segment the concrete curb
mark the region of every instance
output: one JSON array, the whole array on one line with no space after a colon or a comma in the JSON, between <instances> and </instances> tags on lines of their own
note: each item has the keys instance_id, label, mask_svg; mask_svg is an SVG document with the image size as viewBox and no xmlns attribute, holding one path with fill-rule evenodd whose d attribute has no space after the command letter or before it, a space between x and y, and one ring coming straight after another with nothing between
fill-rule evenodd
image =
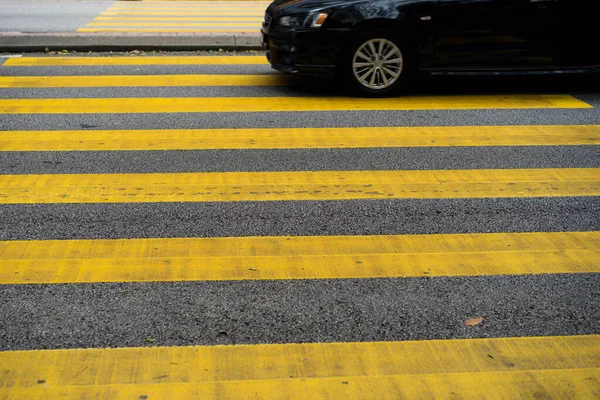
<instances>
[{"instance_id":1,"label":"concrete curb","mask_svg":"<svg viewBox=\"0 0 600 400\"><path fill-rule=\"evenodd\" d=\"M0 52L38 52L47 50L108 51L121 51L138 49L143 50L178 50L182 51L195 50L257 50L261 49L260 34L256 33L74 33L40 33L0 32Z\"/></svg>"}]
</instances>

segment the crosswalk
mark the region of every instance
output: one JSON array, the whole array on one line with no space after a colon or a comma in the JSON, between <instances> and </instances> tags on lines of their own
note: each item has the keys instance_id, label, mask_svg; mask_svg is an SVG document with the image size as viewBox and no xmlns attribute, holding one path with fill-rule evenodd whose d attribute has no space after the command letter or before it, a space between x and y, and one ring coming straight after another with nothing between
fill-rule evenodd
<instances>
[{"instance_id":1,"label":"crosswalk","mask_svg":"<svg viewBox=\"0 0 600 400\"><path fill-rule=\"evenodd\" d=\"M76 32L106 32L145 33L158 32L169 33L182 32L215 33L256 33L260 28L268 2L237 0L239 1L187 1L183 2L127 1L116 2L112 4L84 27L79 28Z\"/></svg>"},{"instance_id":2,"label":"crosswalk","mask_svg":"<svg viewBox=\"0 0 600 400\"><path fill-rule=\"evenodd\" d=\"M0 327L0 398L450 398L596 398L600 396L600 334L597 286L600 268L600 152L600 99L594 94L515 91L491 94L419 93L384 99L353 98L301 90L305 80L273 73L262 56L213 56L115 57L23 57L6 59L0 67L0 270ZM97 21L145 21L147 14L175 12L165 4L194 9L196 3L118 2ZM228 1L210 5L226 17ZM492 112L494 124L462 123L487 119ZM465 327L468 318L482 320Z\"/></svg>"}]
</instances>

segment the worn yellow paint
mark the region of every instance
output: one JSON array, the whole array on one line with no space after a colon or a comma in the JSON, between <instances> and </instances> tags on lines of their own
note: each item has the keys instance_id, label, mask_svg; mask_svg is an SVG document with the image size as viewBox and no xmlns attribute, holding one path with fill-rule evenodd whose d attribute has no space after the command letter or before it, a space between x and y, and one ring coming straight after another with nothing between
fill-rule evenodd
<instances>
[{"instance_id":1,"label":"worn yellow paint","mask_svg":"<svg viewBox=\"0 0 600 400\"><path fill-rule=\"evenodd\" d=\"M165 5L171 5L175 2L183 2L187 6L222 6L225 4L247 6L253 6L253 5L266 7L270 6L270 2L266 2L250 0L222 0L208 1L186 0L116 0L119 1L127 1L127 3L115 3L110 6L115 7L119 6L123 7L140 6L148 7L155 6L163 6L158 3L165 3Z\"/></svg>"},{"instance_id":2,"label":"worn yellow paint","mask_svg":"<svg viewBox=\"0 0 600 400\"><path fill-rule=\"evenodd\" d=\"M158 3L150 4L143 2L135 1L137 2L117 3L110 5L110 8L119 9L159 9L163 10L178 9L182 8L187 9L207 9L216 8L239 9L260 9L263 11L269 6L270 2L253 2L255 3L234 1L222 2L224 1L214 3L208 2L192 3L188 2L180 4L162 4Z\"/></svg>"},{"instance_id":3,"label":"worn yellow paint","mask_svg":"<svg viewBox=\"0 0 600 400\"><path fill-rule=\"evenodd\" d=\"M184 86L268 86L291 85L298 83L298 78L282 75L268 75L263 75L134 75L128 76L124 75L104 76L34 76L0 77L0 88L17 88L68 87L110 87L133 86L139 87Z\"/></svg>"},{"instance_id":4,"label":"worn yellow paint","mask_svg":"<svg viewBox=\"0 0 600 400\"><path fill-rule=\"evenodd\" d=\"M63 283L223 280L378 278L398 277L510 275L564 273L600 273L600 232L561 232L555 233L439 234L435 235L276 237L132 239L88 240L10 241L0 242L0 284L40 284Z\"/></svg>"},{"instance_id":5,"label":"worn yellow paint","mask_svg":"<svg viewBox=\"0 0 600 400\"><path fill-rule=\"evenodd\" d=\"M203 5L218 4L261 4L265 6L269 6L270 2L266 2L251 0L217 0L209 1L187 0L116 0L119 1L140 1L137 3L116 3L111 6L119 5L126 6L130 6L131 4L158 3L173 4L173 2L186 2L185 4Z\"/></svg>"},{"instance_id":6,"label":"worn yellow paint","mask_svg":"<svg viewBox=\"0 0 600 400\"><path fill-rule=\"evenodd\" d=\"M419 96L388 98L316 97L227 97L205 98L77 98L55 99L0 99L0 114L67 114L102 113L168 113L191 112L265 112L336 111L409 110L470 109L535 109L558 108L593 108L588 104L569 95L459 95L457 96Z\"/></svg>"},{"instance_id":7,"label":"worn yellow paint","mask_svg":"<svg viewBox=\"0 0 600 400\"><path fill-rule=\"evenodd\" d=\"M98 21L206 21L243 22L262 22L262 18L256 17L163 17L165 18L159 17L97 17L93 20Z\"/></svg>"},{"instance_id":8,"label":"worn yellow paint","mask_svg":"<svg viewBox=\"0 0 600 400\"><path fill-rule=\"evenodd\" d=\"M157 398L170 399L200 398L271 399L277 398L346 399L435 399L452 397L469 399L490 397L512 399L551 398L562 399L570 398L591 399L600 397L600 335L415 341L399 342L285 344L177 347L16 351L0 352L0 362L3 366L0 396L5 399L42 398L86 398L117 399Z\"/></svg>"},{"instance_id":9,"label":"worn yellow paint","mask_svg":"<svg viewBox=\"0 0 600 400\"><path fill-rule=\"evenodd\" d=\"M264 11L260 12L250 11L224 11L216 12L212 11L190 12L183 11L181 12L163 12L141 11L127 12L129 11L105 11L99 15L106 16L123 16L132 15L139 16L143 15L154 16L262 16L264 15Z\"/></svg>"},{"instance_id":10,"label":"worn yellow paint","mask_svg":"<svg viewBox=\"0 0 600 400\"><path fill-rule=\"evenodd\" d=\"M241 12L239 11L251 12L262 15L264 15L266 7L260 6L246 6L234 5L227 7L222 5L220 6L207 6L185 7L110 7L105 11L124 11L128 12L145 11L154 11L158 12L163 11L196 11L200 12L205 11L234 11Z\"/></svg>"},{"instance_id":11,"label":"worn yellow paint","mask_svg":"<svg viewBox=\"0 0 600 400\"><path fill-rule=\"evenodd\" d=\"M10 175L0 175L0 204L39 203L83 203L100 202L113 203L136 202L210 202L310 200L461 198L555 197L560 196L600 196L600 169L590 168L573 169L519 169L463 170L349 171L291 172L229 172L183 173L114 174Z\"/></svg>"},{"instance_id":12,"label":"worn yellow paint","mask_svg":"<svg viewBox=\"0 0 600 400\"><path fill-rule=\"evenodd\" d=\"M0 77L0 88L45 88L68 87L158 87L189 86L270 86L293 85L300 82L297 77L275 74L266 74L264 75L112 75L90 76L10 76Z\"/></svg>"},{"instance_id":13,"label":"worn yellow paint","mask_svg":"<svg viewBox=\"0 0 600 400\"><path fill-rule=\"evenodd\" d=\"M236 65L269 64L265 56L177 56L173 57L169 56L137 56L135 57L32 57L10 58L5 61L3 66L17 67L24 66L28 67L51 66L98 66L121 65Z\"/></svg>"},{"instance_id":14,"label":"worn yellow paint","mask_svg":"<svg viewBox=\"0 0 600 400\"><path fill-rule=\"evenodd\" d=\"M125 23L119 22L91 22L86 25L89 27L107 27L116 26L139 27L154 27L158 26L167 27L214 27L218 28L223 27L250 27L255 28L261 24L258 22L253 23L239 22L230 22L208 23L180 23L158 22L129 22Z\"/></svg>"},{"instance_id":15,"label":"worn yellow paint","mask_svg":"<svg viewBox=\"0 0 600 400\"><path fill-rule=\"evenodd\" d=\"M402 147L473 146L545 146L568 145L600 145L600 125L557 125L553 126L475 126L453 127L385 127L329 128L290 128L283 130L276 128L252 129L149 130L97 130L49 131L0 131L0 151L33 151L140 150L245 149L337 148ZM40 87L35 80L28 83L20 81L19 85L32 84L27 87ZM277 78L265 79L265 84ZM251 84L245 81L236 84ZM43 84L51 84L43 79ZM251 85L259 85L258 80ZM163 78L155 75L156 80ZM80 81L76 86L83 86ZM149 83L157 83L151 79Z\"/></svg>"},{"instance_id":16,"label":"worn yellow paint","mask_svg":"<svg viewBox=\"0 0 600 400\"><path fill-rule=\"evenodd\" d=\"M148 5L155 5L158 3L173 4L173 2L185 2L185 4L209 5L214 4L263 4L268 6L271 3L268 1L244 0L207 0L209 1L199 0L117 0L117 2L112 4L112 6L122 5L123 6L129 6L137 4L144 5L147 3L154 3ZM126 3L118 3L124 1ZM131 3L133 1L136 3Z\"/></svg>"},{"instance_id":17,"label":"worn yellow paint","mask_svg":"<svg viewBox=\"0 0 600 400\"><path fill-rule=\"evenodd\" d=\"M154 32L158 33L163 32L188 32L211 33L215 33L215 28L198 29L184 28L129 28L126 27L122 28L81 28L77 29L77 32ZM218 32L235 32L239 33L246 32L254 32L257 28L249 28L239 29L230 28L226 29L219 29Z\"/></svg>"}]
</instances>

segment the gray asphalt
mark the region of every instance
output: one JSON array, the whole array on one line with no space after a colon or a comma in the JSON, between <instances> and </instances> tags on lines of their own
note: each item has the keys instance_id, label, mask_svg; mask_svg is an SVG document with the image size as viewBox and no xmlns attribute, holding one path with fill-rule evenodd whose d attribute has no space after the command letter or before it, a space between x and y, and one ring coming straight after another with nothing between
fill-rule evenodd
<instances>
[{"instance_id":1,"label":"gray asphalt","mask_svg":"<svg viewBox=\"0 0 600 400\"><path fill-rule=\"evenodd\" d=\"M144 346L148 337L156 338L154 345L394 340L444 338L523 336L600 333L600 279L598 274L570 275L341 280L97 284L59 285L0 285L0 349ZM557 198L206 203L0 205L0 240L297 235L351 235L434 233L596 231L600 229L600 197L563 197ZM0 152L0 174L243 171L535 168L600 167L599 146L533 146L529 147L458 147L452 148L177 151ZM141 129L356 126L435 126L548 124L600 124L600 89L594 78L559 78L532 79L443 79L420 81L407 91L412 94L499 93L568 93L595 106L591 109L256 113L23 115L0 115L0 130ZM338 87L318 81L301 87L193 88L0 89L0 98L84 97L293 96L337 94ZM157 74L182 73L272 73L268 66L203 67L199 66L132 67L63 67L29 68L0 67L0 75ZM464 327L466 317L485 316L483 327Z\"/></svg>"},{"instance_id":2,"label":"gray asphalt","mask_svg":"<svg viewBox=\"0 0 600 400\"><path fill-rule=\"evenodd\" d=\"M0 31L9 32L74 32L79 28L84 27L115 1L111 0L0 0Z\"/></svg>"},{"instance_id":3,"label":"gray asphalt","mask_svg":"<svg viewBox=\"0 0 600 400\"><path fill-rule=\"evenodd\" d=\"M285 236L323 235L421 234L442 233L503 232L600 231L600 199L593 197L570 197L565 198L488 199L341 201L202 203L94 204L0 205L0 240L92 239L109 238L192 237Z\"/></svg>"},{"instance_id":4,"label":"gray asphalt","mask_svg":"<svg viewBox=\"0 0 600 400\"><path fill-rule=\"evenodd\" d=\"M235 344L445 339L454 338L587 334L598 333L600 313L600 275L596 274L573 275L390 279L165 283L1 286L0 349L104 347L148 346L147 338L155 339L154 346L205 344ZM464 320L479 316L486 318L481 327L465 327Z\"/></svg>"},{"instance_id":5,"label":"gray asphalt","mask_svg":"<svg viewBox=\"0 0 600 400\"><path fill-rule=\"evenodd\" d=\"M431 147L352 149L293 149L271 150L215 150L193 151L103 151L69 152L5 152L0 160L0 174L134 173L169 172L218 172L241 171L316 171L339 170L398 170L471 169L536 168L600 168L600 148L596 146L536 146L532 147L457 147L451 148Z\"/></svg>"}]
</instances>

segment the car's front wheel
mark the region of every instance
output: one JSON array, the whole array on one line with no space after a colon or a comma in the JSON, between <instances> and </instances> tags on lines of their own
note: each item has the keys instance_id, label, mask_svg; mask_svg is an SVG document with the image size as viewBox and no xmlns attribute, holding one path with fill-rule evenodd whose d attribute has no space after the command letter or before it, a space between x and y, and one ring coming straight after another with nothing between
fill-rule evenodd
<instances>
[{"instance_id":1,"label":"car's front wheel","mask_svg":"<svg viewBox=\"0 0 600 400\"><path fill-rule=\"evenodd\" d=\"M373 96L380 96L388 94L398 88L407 75L407 61L402 50L403 46L400 40L390 35L379 32L360 36L349 48L343 67L345 80L356 90L364 95Z\"/></svg>"}]
</instances>

